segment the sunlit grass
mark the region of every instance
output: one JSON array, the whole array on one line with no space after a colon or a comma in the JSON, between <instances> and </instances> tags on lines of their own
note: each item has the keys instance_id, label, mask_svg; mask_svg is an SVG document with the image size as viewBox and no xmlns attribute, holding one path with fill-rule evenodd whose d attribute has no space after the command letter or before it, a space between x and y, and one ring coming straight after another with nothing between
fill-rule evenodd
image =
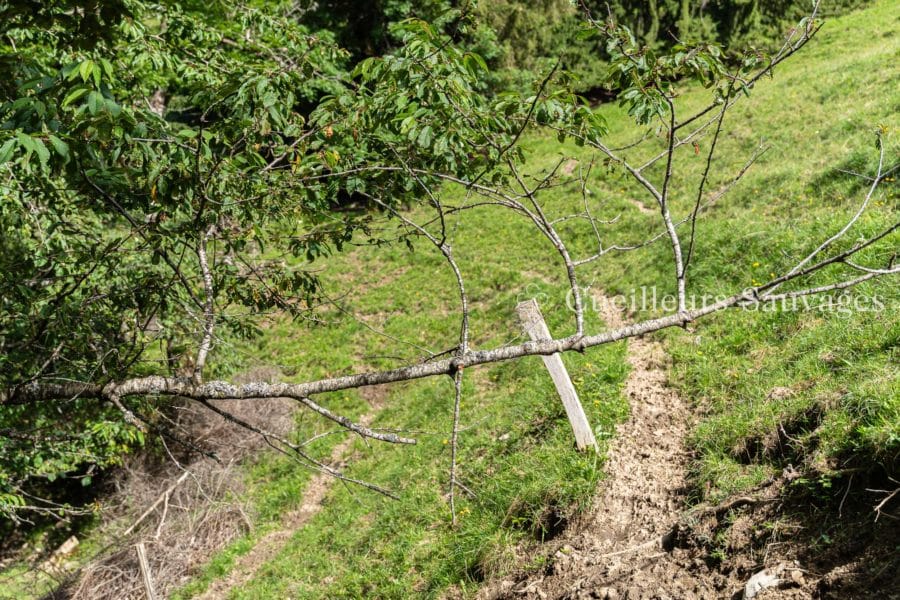
<instances>
[{"instance_id":1,"label":"sunlit grass","mask_svg":"<svg viewBox=\"0 0 900 600\"><path fill-rule=\"evenodd\" d=\"M482 578L510 568L520 543L547 534L556 519L585 505L602 473L602 460L573 452L571 434L549 381L537 358L467 372L463 405L462 474L474 496L460 498L460 527L451 529L446 493L452 384L445 378L393 386L374 426L413 431L420 442L414 448L356 444L348 473L394 489L402 498L391 502L354 487L334 485L326 505L249 584L231 592L237 598L437 595L451 586L470 593ZM887 461L898 449L897 282L862 285L854 294L880 297L880 311L731 312L714 317L690 330L661 333L675 361L671 381L704 415L689 437L697 456L693 472L698 494L712 500L754 486L790 461L800 468L832 469L846 459ZM839 170L872 171L875 126L898 127L897 23L887 3L833 21L801 56L791 60L728 117L711 191L724 184L760 142L770 148L732 193L708 212L698 228L697 256L691 266L693 292L715 294L763 281L789 266L837 226L861 199L861 182ZM534 244L526 222L499 210L470 211L456 226L453 243L469 287L474 345L487 348L519 337L513 309L520 296L546 294L544 312L555 334L572 332L560 262L546 245ZM413 253L401 247L363 248L328 262L323 278L359 318L395 337L439 352L455 346L458 323L453 281L440 256L421 243ZM277 321L255 345L235 348L259 364L277 364L290 378L303 379L399 364L421 354L417 348L382 337L339 311L328 311L325 326ZM565 357L601 441L627 413L619 390L625 375L623 344ZM670 251L662 242L643 252L614 257L584 270L582 282L627 295L643 286L655 286L660 294L673 291ZM651 229L649 217L639 214L627 199L642 198L640 189L613 171L588 185L600 219L621 218L604 231L608 244L644 238ZM289 462L272 458L249 473L266 526L277 526L278 514L300 502L302 482L291 483ZM704 159L688 147L677 156L674 204L679 213L689 211ZM585 150L558 146L552 138L533 137L527 141L532 173L549 167L564 155L590 159ZM897 219L897 184L890 184L876 196L872 215L858 225L858 235ZM226 551L184 595L228 570L232 558L252 547L245 539ZM576 184L546 193L547 209L561 214L581 200ZM612 144L636 138L617 107L602 107L610 123ZM320 399L356 414L366 409L354 392ZM576 251L589 253L592 241L586 229L566 228ZM771 448L778 426L794 438L788 448ZM702 93L686 89L681 106L701 106ZM591 314L590 331L601 326ZM884 251L865 257L885 259Z\"/></svg>"}]
</instances>

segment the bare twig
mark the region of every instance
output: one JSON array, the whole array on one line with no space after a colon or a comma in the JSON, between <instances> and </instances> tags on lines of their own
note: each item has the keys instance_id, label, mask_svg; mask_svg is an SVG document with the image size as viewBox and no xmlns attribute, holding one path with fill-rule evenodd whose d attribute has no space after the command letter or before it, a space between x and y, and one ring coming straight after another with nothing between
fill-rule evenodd
<instances>
[{"instance_id":1,"label":"bare twig","mask_svg":"<svg viewBox=\"0 0 900 600\"><path fill-rule=\"evenodd\" d=\"M210 238L214 233L215 229L211 226L201 237L198 243L197 254L202 273L205 293L203 309L204 319L203 335L199 347L193 370L193 377L196 382L202 382L202 374L211 345L215 323L214 298L213 280L207 255L207 245Z\"/></svg>"},{"instance_id":2,"label":"bare twig","mask_svg":"<svg viewBox=\"0 0 900 600\"><path fill-rule=\"evenodd\" d=\"M190 471L184 471L139 517L122 533L122 536L127 536L135 530L163 501L168 499L172 492L182 483L187 479L190 474Z\"/></svg>"}]
</instances>

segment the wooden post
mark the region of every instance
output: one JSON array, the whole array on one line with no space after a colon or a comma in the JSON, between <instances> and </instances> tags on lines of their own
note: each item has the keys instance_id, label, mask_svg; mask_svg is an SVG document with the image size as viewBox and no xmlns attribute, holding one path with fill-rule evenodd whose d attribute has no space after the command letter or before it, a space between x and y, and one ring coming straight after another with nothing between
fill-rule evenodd
<instances>
[{"instance_id":1,"label":"wooden post","mask_svg":"<svg viewBox=\"0 0 900 600\"><path fill-rule=\"evenodd\" d=\"M143 541L136 544L137 555L147 600L156 600L156 596L154 588L148 560L147 561L146 549Z\"/></svg>"},{"instance_id":2,"label":"wooden post","mask_svg":"<svg viewBox=\"0 0 900 600\"><path fill-rule=\"evenodd\" d=\"M588 448L599 449L591 427L560 355L556 354L541 357L545 366L549 372L563 404L574 433L577 449L582 450ZM516 311L526 332L532 341L543 341L552 339L551 335L542 315L536 300L532 299L517 305Z\"/></svg>"}]
</instances>

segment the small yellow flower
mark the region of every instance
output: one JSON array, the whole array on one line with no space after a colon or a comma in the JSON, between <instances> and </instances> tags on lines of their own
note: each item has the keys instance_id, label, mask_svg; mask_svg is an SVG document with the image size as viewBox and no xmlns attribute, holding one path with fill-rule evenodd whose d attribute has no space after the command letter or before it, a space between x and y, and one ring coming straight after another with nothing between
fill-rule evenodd
<instances>
[{"instance_id":1,"label":"small yellow flower","mask_svg":"<svg viewBox=\"0 0 900 600\"><path fill-rule=\"evenodd\" d=\"M757 261L752 263L752 267L755 268L760 266L760 263Z\"/></svg>"}]
</instances>

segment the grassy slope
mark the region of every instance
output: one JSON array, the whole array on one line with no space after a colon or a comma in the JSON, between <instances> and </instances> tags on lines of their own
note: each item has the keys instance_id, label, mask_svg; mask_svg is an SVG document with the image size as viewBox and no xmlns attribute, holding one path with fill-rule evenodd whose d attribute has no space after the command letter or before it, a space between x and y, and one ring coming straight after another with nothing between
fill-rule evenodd
<instances>
[{"instance_id":1,"label":"grassy slope","mask_svg":"<svg viewBox=\"0 0 900 600\"><path fill-rule=\"evenodd\" d=\"M462 481L477 496L460 499L460 527L451 531L445 494L449 463L449 435L453 393L451 380L444 378L392 386L374 426L410 430L420 442L414 448L359 444L347 474L376 482L401 494L401 501L389 501L353 487L335 486L323 511L295 535L285 551L248 586L234 592L236 597L403 596L413 590L435 594L453 583L469 589L472 582L512 563L512 549L520 539L540 538L588 500L601 474L602 457L575 453L571 432L551 383L538 358L467 371L462 409L464 430L461 440ZM423 244L411 253L404 247L362 248L329 262L323 277L340 301L367 323L395 337L438 351L453 347L459 330L454 282L442 258ZM465 275L470 299L473 347L489 347L522 339L513 311L519 299L543 294L558 299L565 293L559 265L550 248L534 248L525 221L511 221L500 211L473 212L455 227L454 248ZM277 364L290 378L307 379L367 367L386 367L421 356L420 350L377 335L359 322L333 309L321 316L328 324L308 327L298 323L274 322L255 348L232 348L262 364ZM564 357L599 440L604 441L628 409L619 391L626 374L623 343L585 355ZM251 473L263 511L263 531L301 500L302 489L293 478L280 479L299 467L285 460L272 458ZM241 540L219 556L200 579L183 591L187 597L229 568L235 556L249 550L253 540ZM319 397L324 404L359 413L364 405L358 391ZM572 328L567 312L543 304L551 331L562 333ZM588 325L594 331L601 325L592 313ZM303 413L304 422L316 418Z\"/></svg>"},{"instance_id":2,"label":"grassy slope","mask_svg":"<svg viewBox=\"0 0 900 600\"><path fill-rule=\"evenodd\" d=\"M461 527L449 529L445 490L452 385L444 379L394 386L375 425L419 431L417 447L359 446L349 472L400 491L400 502L385 501L359 489L334 486L327 505L251 583L233 592L238 598L433 595L453 584L470 591L482 575L504 568L517 541L537 533L557 508L584 505L601 473L601 462L574 454L562 412L537 358L467 373L461 460L464 480L478 498L463 500ZM706 412L691 440L698 452L696 484L714 499L756 481L788 459L824 467L847 455L887 460L900 446L896 345L898 332L896 282L858 289L857 294L878 293L889 308L878 313L733 313L717 316L691 331L664 334L675 359L674 382ZM693 268L695 292L710 293L764 278L786 265L825 231L832 231L861 198L859 183L836 169L872 169L872 130L878 123L899 126L897 2L886 2L827 24L820 38L735 111L716 166L725 174L741 164L761 137L772 147L740 186L706 216ZM549 250L521 241L526 225L499 211L472 211L458 227L455 244L473 297L475 346L485 347L517 337L513 308L518 295L547 294L545 313L555 333L569 332L558 265ZM440 260L423 245L412 254L400 248L361 249L330 262L326 275L369 324L433 349L452 347L456 328L452 282ZM381 356L415 356L416 350L377 337L361 325L334 311L323 328L276 322L258 347L242 349L261 364L279 363L286 374L299 379L398 362ZM566 358L598 433L604 438L626 409L618 392L624 375L621 344ZM616 257L584 273L584 280L624 294L645 285L668 289L671 266L664 244L643 253ZM289 462L269 458L251 473L265 528L299 501L302 485ZM624 214L608 241L634 239L647 231L650 223L624 200L639 191L612 173L591 190L602 202L601 218ZM898 216L896 184L879 193L873 213L858 229L863 232ZM183 595L199 590L253 544L251 538L229 547ZM790 457L765 452L767 438L779 423L787 423L797 441ZM680 156L676 193L695 181L703 162L689 149ZM560 148L541 138L529 141L535 171L558 159ZM635 136L616 107L605 107L615 143ZM562 211L579 197L571 186L544 197L552 210ZM358 414L364 406L356 392L321 399ZM574 229L570 233L586 249L588 232ZM689 91L682 104L697 105L701 95ZM678 210L686 210L692 198L682 192ZM768 397L777 386L792 390Z\"/></svg>"},{"instance_id":3,"label":"grassy slope","mask_svg":"<svg viewBox=\"0 0 900 600\"><path fill-rule=\"evenodd\" d=\"M707 413L691 438L698 452L697 483L714 501L792 463L826 471L878 461L893 472L900 443L900 372L898 368L898 286L896 278L857 288L852 295L868 306L883 310L852 313L843 309L721 314L698 328L694 335L667 333L676 366L673 381ZM864 182L839 170L873 173L876 162L873 130L883 123L892 135L886 162L897 164L900 103L900 74L895 66L900 54L898 2L883 2L873 8L829 22L821 37L736 111L730 122L745 124L729 134L721 155L733 168L743 161L748 147L763 138L771 148L727 202L715 208L698 232L704 239L694 268L696 294L715 294L733 284L751 284L783 270L826 237L840 228L864 197ZM877 193L871 210L853 231L850 241L898 218L898 185L892 179ZM616 285L622 292L658 276L644 267L638 276L625 268ZM896 233L884 245L895 252L899 242ZM780 426L793 439L776 442ZM885 264L889 250L872 263ZM849 272L835 267L829 276ZM696 176L699 159L690 171Z\"/></svg>"},{"instance_id":4,"label":"grassy slope","mask_svg":"<svg viewBox=\"0 0 900 600\"><path fill-rule=\"evenodd\" d=\"M435 592L460 579L477 578L512 561L508 551L519 538L544 535L561 513L569 512L588 499L601 473L601 458L576 454L561 405L538 358L476 370L467 375L463 401L462 478L478 498L461 500L461 526L451 532L445 494L449 454L448 444L453 388L448 378L393 386L374 426L411 430L420 442L416 447L358 446L348 473L386 486L402 495L400 501L385 500L358 488L334 486L326 509L295 535L288 547L250 586L235 593L240 597L363 595L399 596L412 590ZM457 325L444 266L423 247L412 254L403 249L359 250L332 265L335 280L344 280L348 303L369 323L382 325L388 333L437 350L452 347ZM520 337L513 313L518 293L533 283L530 294L560 289L540 279L553 273L552 256L545 254L533 265L531 248L511 249L490 266L479 264L479 255L495 256L494 241L486 232L509 229L509 222L493 221L487 213L482 221L463 224L456 239L461 253L465 247L470 260L461 257L472 299L475 344L484 347ZM328 316L336 321L323 329L280 322L255 352L260 362L283 361L282 370L303 378L348 370L361 361L385 367L395 361L365 357L416 353L370 333L364 326L335 312ZM618 344L589 355L565 357L598 436L604 440L627 409L618 389L627 371L623 361L624 345ZM301 491L279 479L297 465L276 459L253 472L267 516L277 519L278 512L296 506ZM233 556L246 551L253 544L243 542L223 554L198 583L185 590L186 595L200 588L208 578L227 569ZM361 403L356 392L320 398L330 406L337 401ZM564 312L546 314L552 330L560 331ZM298 554L302 555L303 568L298 570Z\"/></svg>"}]
</instances>

